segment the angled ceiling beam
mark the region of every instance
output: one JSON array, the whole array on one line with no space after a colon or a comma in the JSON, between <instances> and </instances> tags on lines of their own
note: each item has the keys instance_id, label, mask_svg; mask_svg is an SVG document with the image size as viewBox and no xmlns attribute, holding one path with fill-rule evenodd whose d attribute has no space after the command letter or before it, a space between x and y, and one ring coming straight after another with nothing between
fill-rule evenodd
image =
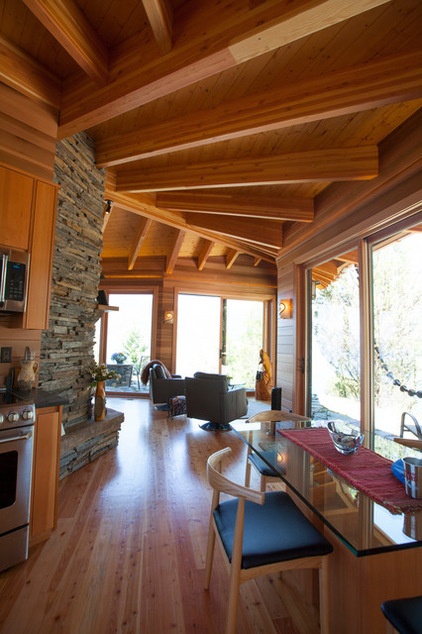
<instances>
[{"instance_id":1,"label":"angled ceiling beam","mask_svg":"<svg viewBox=\"0 0 422 634\"><path fill-rule=\"evenodd\" d=\"M251 219L243 220L233 217L223 217L212 215L188 213L186 219L189 226L200 229L200 228L215 231L223 235L235 237L241 240L249 241L259 245L281 248L282 244L282 222L268 221L264 223L258 219Z\"/></svg>"},{"instance_id":2,"label":"angled ceiling beam","mask_svg":"<svg viewBox=\"0 0 422 634\"><path fill-rule=\"evenodd\" d=\"M153 220L140 216L138 218L138 224L137 233L134 240L132 245L130 251L128 258L128 270L133 270L135 263L140 251L142 243L143 242L152 223Z\"/></svg>"},{"instance_id":3,"label":"angled ceiling beam","mask_svg":"<svg viewBox=\"0 0 422 634\"><path fill-rule=\"evenodd\" d=\"M164 54L170 51L172 47L173 31L173 15L172 8L168 0L141 0L146 13L156 41L161 53Z\"/></svg>"},{"instance_id":4,"label":"angled ceiling beam","mask_svg":"<svg viewBox=\"0 0 422 634\"><path fill-rule=\"evenodd\" d=\"M399 55L375 62L323 75L293 84L281 82L278 88L262 93L250 95L237 100L226 102L212 109L207 109L140 128L129 133L111 136L105 139L99 138L96 143L96 162L99 167L116 165L139 159L258 133L333 117L422 97L422 50L407 54Z\"/></svg>"},{"instance_id":5,"label":"angled ceiling beam","mask_svg":"<svg viewBox=\"0 0 422 634\"><path fill-rule=\"evenodd\" d=\"M203 241L203 245L200 251L198 258L198 265L197 267L199 271L202 271L211 252L214 245L214 242L204 239Z\"/></svg>"},{"instance_id":6,"label":"angled ceiling beam","mask_svg":"<svg viewBox=\"0 0 422 634\"><path fill-rule=\"evenodd\" d=\"M378 175L378 147L364 147L315 150L261 158L247 158L216 161L210 162L152 168L143 167L117 172L117 191L136 192L144 192L231 186L235 187L255 185L297 183L323 181L370 180Z\"/></svg>"},{"instance_id":7,"label":"angled ceiling beam","mask_svg":"<svg viewBox=\"0 0 422 634\"><path fill-rule=\"evenodd\" d=\"M312 222L314 218L314 206L313 199L307 198L293 198L285 199L278 197L243 196L236 191L232 193L225 193L195 190L190 192L181 191L177 192L159 192L156 197L156 203L158 207L175 211L205 213L211 213L227 215L240 215L244 217L258 217L279 220L306 222Z\"/></svg>"},{"instance_id":8,"label":"angled ceiling beam","mask_svg":"<svg viewBox=\"0 0 422 634\"><path fill-rule=\"evenodd\" d=\"M178 214L157 208L154 203L154 196L147 194L142 194L135 197L117 192L114 189L113 179L108 174L106 181L105 197L109 198L113 200L113 207L122 209L134 214L147 217L158 222L163 223L184 231L188 228L185 218ZM230 248L239 249L253 257L259 257L268 262L273 263L279 249L268 247L258 248L251 244L238 238L227 237L218 232L209 231L206 229L199 228L193 232L204 239L223 244Z\"/></svg>"},{"instance_id":9,"label":"angled ceiling beam","mask_svg":"<svg viewBox=\"0 0 422 634\"><path fill-rule=\"evenodd\" d=\"M230 249L225 258L225 265L227 270L229 270L233 265L240 254L240 252L236 250L232 249Z\"/></svg>"},{"instance_id":10,"label":"angled ceiling beam","mask_svg":"<svg viewBox=\"0 0 422 634\"><path fill-rule=\"evenodd\" d=\"M247 11L244 0L236 0L223 4L215 0L209 0L203 3L193 3L191 18L177 39L177 45L163 57L154 56L147 34L140 43L139 35L124 45L122 51L110 65L108 86L96 91L88 79L68 83L65 89L59 135L63 138L93 126L208 77L221 72L269 51L348 19L391 0L301 0L293 3L286 0L270 0ZM191 60L187 68L186 60Z\"/></svg>"},{"instance_id":11,"label":"angled ceiling beam","mask_svg":"<svg viewBox=\"0 0 422 634\"><path fill-rule=\"evenodd\" d=\"M0 36L0 81L22 94L37 101L51 106L58 111L61 99L61 83L57 77L47 71L46 68L35 62L32 58L21 51L6 40Z\"/></svg>"},{"instance_id":12,"label":"angled ceiling beam","mask_svg":"<svg viewBox=\"0 0 422 634\"><path fill-rule=\"evenodd\" d=\"M170 275L172 274L181 248L186 234L186 232L182 231L178 231L178 232L172 247L171 252L167 257L165 274Z\"/></svg>"},{"instance_id":13,"label":"angled ceiling beam","mask_svg":"<svg viewBox=\"0 0 422 634\"><path fill-rule=\"evenodd\" d=\"M108 54L105 46L83 13L73 0L23 0L28 8L69 54L90 79L101 85L106 83L108 76Z\"/></svg>"}]
</instances>

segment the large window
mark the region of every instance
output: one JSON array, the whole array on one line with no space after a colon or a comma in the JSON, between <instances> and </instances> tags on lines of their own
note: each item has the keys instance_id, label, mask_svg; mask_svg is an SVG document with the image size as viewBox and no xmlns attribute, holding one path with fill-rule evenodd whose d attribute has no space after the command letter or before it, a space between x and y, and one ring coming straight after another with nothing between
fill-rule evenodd
<instances>
[{"instance_id":1,"label":"large window","mask_svg":"<svg viewBox=\"0 0 422 634\"><path fill-rule=\"evenodd\" d=\"M359 273L357 261L350 263L351 255L347 254L318 267L312 271L312 312L311 319L312 325L311 348L311 413L315 419L341 419L359 425L360 415L360 367L359 322Z\"/></svg>"},{"instance_id":2,"label":"large window","mask_svg":"<svg viewBox=\"0 0 422 634\"><path fill-rule=\"evenodd\" d=\"M153 295L149 293L141 294L120 294L110 293L108 299L109 305L118 307L118 311L111 311L107 313L107 319L105 359L107 364L119 373L119 378L107 381L106 387L108 391L125 392L145 392L147 388L142 385L140 378L142 369L149 360L151 352L152 318ZM97 330L97 345L99 341L99 334ZM99 352L97 348L96 357L99 358Z\"/></svg>"},{"instance_id":3,"label":"large window","mask_svg":"<svg viewBox=\"0 0 422 634\"><path fill-rule=\"evenodd\" d=\"M375 444L382 442L383 436L400 436L402 419L410 427L415 427L415 421L422 426L422 341L420 336L422 318L422 232L411 226L402 226L381 233L356 246L356 250L341 254L324 263L313 266L307 273L313 281L309 285L311 299L310 306L308 394L309 410L316 419L340 419L376 432ZM358 260L363 264L364 273L359 269ZM411 436L412 432L405 431L405 435Z\"/></svg>"},{"instance_id":4,"label":"large window","mask_svg":"<svg viewBox=\"0 0 422 634\"><path fill-rule=\"evenodd\" d=\"M402 232L372 246L373 314L374 342L374 423L377 431L395 435L399 434L401 419L404 413L405 423L413 424L412 415L422 424L422 275L422 232Z\"/></svg>"}]
</instances>

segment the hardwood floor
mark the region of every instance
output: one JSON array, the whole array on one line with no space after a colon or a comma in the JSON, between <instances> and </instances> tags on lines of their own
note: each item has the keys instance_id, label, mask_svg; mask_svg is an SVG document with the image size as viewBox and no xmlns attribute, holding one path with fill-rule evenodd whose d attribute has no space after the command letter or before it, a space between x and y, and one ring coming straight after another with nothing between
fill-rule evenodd
<instances>
[{"instance_id":1,"label":"hardwood floor","mask_svg":"<svg viewBox=\"0 0 422 634\"><path fill-rule=\"evenodd\" d=\"M204 562L211 495L205 477L205 465L207 456L219 448L230 446L234 453L227 472L241 482L244 477L246 446L233 432L212 433L201 430L197 421L182 417L168 420L166 412L152 410L150 401L108 398L108 406L125 413L118 448L64 479L60 485L58 526L49 540L32 548L28 561L0 574L0 630L2 634L110 634L114 633L151 634L185 633L218 634L224 631L228 585L228 576L217 548L210 592L203 591ZM247 634L314 634L318 632L316 609L305 605L286 573L283 579L274 576L248 582L242 586L237 631ZM258 477L250 484L258 486Z\"/></svg>"}]
</instances>

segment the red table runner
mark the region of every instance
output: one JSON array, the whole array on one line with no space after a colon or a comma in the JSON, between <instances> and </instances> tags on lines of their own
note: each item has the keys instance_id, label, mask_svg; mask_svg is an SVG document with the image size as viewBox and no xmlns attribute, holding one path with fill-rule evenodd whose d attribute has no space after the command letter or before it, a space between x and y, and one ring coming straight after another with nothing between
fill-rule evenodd
<instances>
[{"instance_id":1,"label":"red table runner","mask_svg":"<svg viewBox=\"0 0 422 634\"><path fill-rule=\"evenodd\" d=\"M409 497L406 493L403 485L393 474L391 470L392 462L369 449L361 447L352 455L343 455L335 449L327 429L323 428L305 428L297 430L278 430L282 435L302 447L355 488L364 493L374 501L384 506L392 513L413 512L422 510L422 500Z\"/></svg>"}]
</instances>

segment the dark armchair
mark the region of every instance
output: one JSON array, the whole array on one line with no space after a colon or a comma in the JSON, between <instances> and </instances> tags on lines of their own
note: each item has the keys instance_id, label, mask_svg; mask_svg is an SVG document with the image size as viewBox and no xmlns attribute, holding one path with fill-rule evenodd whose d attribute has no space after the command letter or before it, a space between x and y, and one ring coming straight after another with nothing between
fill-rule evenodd
<instances>
[{"instance_id":1,"label":"dark armchair","mask_svg":"<svg viewBox=\"0 0 422 634\"><path fill-rule=\"evenodd\" d=\"M163 403L168 404L170 398L185 394L185 380L179 375L173 375L169 378L167 377L162 365L157 363L151 365L149 368L149 388L151 400L154 404Z\"/></svg>"},{"instance_id":2,"label":"dark armchair","mask_svg":"<svg viewBox=\"0 0 422 634\"><path fill-rule=\"evenodd\" d=\"M248 407L245 388L241 387L229 388L226 376L222 375L198 372L192 377L185 377L185 388L187 416L207 421L205 424L201 425L202 429L209 431L227 431L231 429L229 423L245 415Z\"/></svg>"}]
</instances>

